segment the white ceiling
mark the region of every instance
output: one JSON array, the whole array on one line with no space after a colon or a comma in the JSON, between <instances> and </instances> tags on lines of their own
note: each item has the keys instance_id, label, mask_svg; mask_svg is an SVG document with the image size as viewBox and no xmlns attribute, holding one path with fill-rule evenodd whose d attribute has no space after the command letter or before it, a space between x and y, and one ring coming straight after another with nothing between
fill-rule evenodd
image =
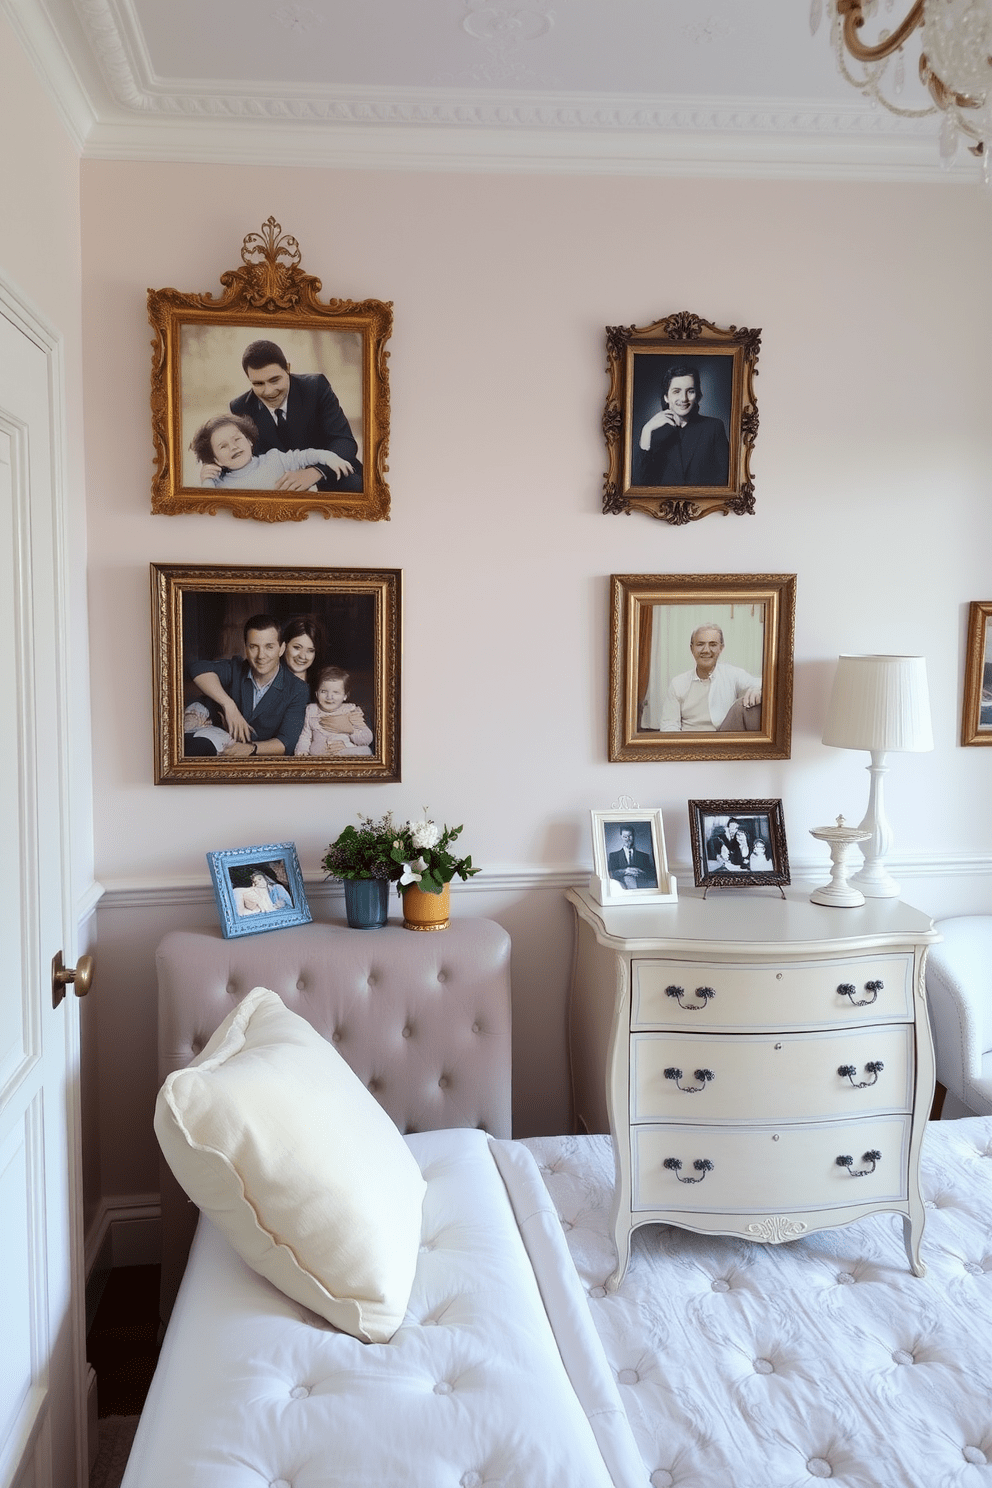
<instances>
[{"instance_id":1,"label":"white ceiling","mask_svg":"<svg viewBox=\"0 0 992 1488\"><path fill-rule=\"evenodd\" d=\"M811 36L808 0L442 0L0 0L6 14L55 100L82 153L90 157L315 164L381 168L510 169L925 180L939 177L935 122L904 121L870 106L839 75L824 23ZM904 103L924 102L915 75L915 52L907 61ZM967 156L954 175L974 181L975 165ZM899 19L910 0L894 0Z\"/></svg>"}]
</instances>

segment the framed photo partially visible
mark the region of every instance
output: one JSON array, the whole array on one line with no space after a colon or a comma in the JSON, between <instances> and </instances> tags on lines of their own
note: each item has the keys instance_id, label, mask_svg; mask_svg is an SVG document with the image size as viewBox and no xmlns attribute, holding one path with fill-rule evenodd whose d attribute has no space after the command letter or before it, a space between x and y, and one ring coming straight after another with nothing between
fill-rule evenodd
<instances>
[{"instance_id":1,"label":"framed photo partially visible","mask_svg":"<svg viewBox=\"0 0 992 1488\"><path fill-rule=\"evenodd\" d=\"M750 759L787 759L791 749L794 615L796 579L794 575L641 575L612 575L608 744L610 761Z\"/></svg>"},{"instance_id":2,"label":"framed photo partially visible","mask_svg":"<svg viewBox=\"0 0 992 1488\"><path fill-rule=\"evenodd\" d=\"M695 886L707 889L717 886L724 888L765 886L780 887L791 883L782 803L780 799L736 800L688 801L689 821Z\"/></svg>"},{"instance_id":3,"label":"framed photo partially visible","mask_svg":"<svg viewBox=\"0 0 992 1488\"><path fill-rule=\"evenodd\" d=\"M992 601L975 601L970 604L962 721L962 746L977 745L992 746Z\"/></svg>"},{"instance_id":4,"label":"framed photo partially visible","mask_svg":"<svg viewBox=\"0 0 992 1488\"><path fill-rule=\"evenodd\" d=\"M606 327L609 386L603 420L609 466L604 481L603 511L610 514L638 511L678 526L713 513L754 514L754 486L749 464L759 425L754 385L762 332L733 325L725 330L689 312L679 312L645 327Z\"/></svg>"},{"instance_id":5,"label":"framed photo partially visible","mask_svg":"<svg viewBox=\"0 0 992 1488\"><path fill-rule=\"evenodd\" d=\"M223 934L226 939L311 922L311 915L306 899L295 844L290 842L209 852L206 856L212 879Z\"/></svg>"},{"instance_id":6,"label":"framed photo partially visible","mask_svg":"<svg viewBox=\"0 0 992 1488\"><path fill-rule=\"evenodd\" d=\"M590 881L590 890L600 903L674 902L677 897L676 879L669 871L661 810L592 810L591 817L594 859L594 873Z\"/></svg>"},{"instance_id":7,"label":"framed photo partially visible","mask_svg":"<svg viewBox=\"0 0 992 1488\"><path fill-rule=\"evenodd\" d=\"M362 781L400 780L400 636L401 570L219 567L152 564L155 755L155 784Z\"/></svg>"},{"instance_id":8,"label":"framed photo partially visible","mask_svg":"<svg viewBox=\"0 0 992 1488\"><path fill-rule=\"evenodd\" d=\"M173 289L148 290L148 316L155 333L151 387L151 410L156 469L152 485L152 512L169 515L229 508L236 516L265 521L303 520L310 511L358 520L388 520L390 500L385 476L389 426L389 395L385 344L392 329L392 304L380 301L320 300L321 280L302 271L300 245L271 217L243 240L240 267L223 272L224 295L183 294Z\"/></svg>"}]
</instances>

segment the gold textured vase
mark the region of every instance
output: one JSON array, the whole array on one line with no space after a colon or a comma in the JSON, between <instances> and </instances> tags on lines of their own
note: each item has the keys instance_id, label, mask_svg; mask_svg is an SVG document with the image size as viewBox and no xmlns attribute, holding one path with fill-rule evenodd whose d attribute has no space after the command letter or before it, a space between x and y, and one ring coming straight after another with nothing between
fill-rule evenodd
<instances>
[{"instance_id":1,"label":"gold textured vase","mask_svg":"<svg viewBox=\"0 0 992 1488\"><path fill-rule=\"evenodd\" d=\"M403 926L408 929L419 931L433 931L446 929L449 925L450 905L450 883L444 883L440 894L432 894L424 892L415 884L408 885L403 892Z\"/></svg>"}]
</instances>

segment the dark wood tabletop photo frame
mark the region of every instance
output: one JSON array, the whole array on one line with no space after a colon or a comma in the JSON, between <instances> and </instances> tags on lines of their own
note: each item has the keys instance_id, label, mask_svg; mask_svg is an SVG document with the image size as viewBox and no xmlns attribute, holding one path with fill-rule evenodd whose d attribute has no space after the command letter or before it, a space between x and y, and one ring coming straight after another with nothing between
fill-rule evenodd
<instances>
[{"instance_id":1,"label":"dark wood tabletop photo frame","mask_svg":"<svg viewBox=\"0 0 992 1488\"><path fill-rule=\"evenodd\" d=\"M616 326L606 327L609 386L602 420L609 465L604 480L603 511L609 515L639 511L675 526L715 513L754 514L754 486L750 463L759 425L754 383L762 331L733 326L724 329L690 312L679 312L644 327Z\"/></svg>"},{"instance_id":2,"label":"dark wood tabletop photo frame","mask_svg":"<svg viewBox=\"0 0 992 1488\"><path fill-rule=\"evenodd\" d=\"M961 743L965 746L992 746L992 601L974 601L970 603L963 694Z\"/></svg>"},{"instance_id":3,"label":"dark wood tabletop photo frame","mask_svg":"<svg viewBox=\"0 0 992 1488\"><path fill-rule=\"evenodd\" d=\"M793 656L796 576L787 574L727 575L626 575L611 575L608 755L611 762L679 760L784 759L790 758L793 699ZM691 712L690 684L698 666L711 667L710 708L717 706L718 717L709 716L710 729L695 728L683 712ZM760 702L745 705L755 685L760 691ZM703 643L710 656L697 658L694 648Z\"/></svg>"},{"instance_id":4,"label":"dark wood tabletop photo frame","mask_svg":"<svg viewBox=\"0 0 992 1488\"><path fill-rule=\"evenodd\" d=\"M783 887L791 882L782 799L757 800L692 800L688 802L690 837L695 885L707 891L711 888Z\"/></svg>"},{"instance_id":5,"label":"dark wood tabletop photo frame","mask_svg":"<svg viewBox=\"0 0 992 1488\"><path fill-rule=\"evenodd\" d=\"M389 520L390 494L386 479L390 408L386 343L392 331L392 303L375 300L320 300L321 280L302 271L300 246L272 217L243 239L240 266L219 275L225 292L219 297L167 289L148 291L148 318L155 333L151 381L151 415L155 468L152 484L152 513L171 515L229 510L236 516L270 522L303 520L311 513L368 521ZM289 392L286 433L279 432L275 412L254 394L251 368L242 362L249 347L263 347L255 372L285 370ZM233 468L216 484L204 484L205 473L218 467L204 463L205 456L221 459L216 437L234 419L256 458L251 470ZM320 477L316 487L279 490L277 483L299 479L295 472L312 469ZM270 454L281 444L284 456Z\"/></svg>"},{"instance_id":6,"label":"dark wood tabletop photo frame","mask_svg":"<svg viewBox=\"0 0 992 1488\"><path fill-rule=\"evenodd\" d=\"M224 567L151 564L154 713L154 784L245 784L283 782L398 781L400 777L401 570ZM302 716L308 734L295 734L302 696L298 688L292 728L296 741L283 741L285 753L217 754L233 741L220 708L195 682L191 663L200 663L195 675L211 672L210 661L220 663L214 673L234 689L243 671L247 648L246 622L258 616L271 617L284 648L305 637L311 662L306 679L308 713ZM337 721L323 728L314 695L326 668L343 699ZM279 687L290 685L286 650L279 663ZM280 735L261 728L257 732L262 743Z\"/></svg>"}]
</instances>

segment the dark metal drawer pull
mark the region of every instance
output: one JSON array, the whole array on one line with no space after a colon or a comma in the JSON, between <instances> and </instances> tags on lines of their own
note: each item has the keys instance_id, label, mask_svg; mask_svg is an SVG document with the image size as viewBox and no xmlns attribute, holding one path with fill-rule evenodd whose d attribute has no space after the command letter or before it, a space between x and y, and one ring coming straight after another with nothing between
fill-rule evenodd
<instances>
[{"instance_id":1,"label":"dark metal drawer pull","mask_svg":"<svg viewBox=\"0 0 992 1488\"><path fill-rule=\"evenodd\" d=\"M875 1167L882 1157L879 1150L872 1150L863 1154L862 1161L872 1165L857 1171L853 1167L854 1158L848 1154L836 1157L836 1165L847 1168L851 1177L856 1178L869 1175L875 1171Z\"/></svg>"},{"instance_id":2,"label":"dark metal drawer pull","mask_svg":"<svg viewBox=\"0 0 992 1488\"><path fill-rule=\"evenodd\" d=\"M700 1176L696 1177L682 1177L680 1171L682 1164L678 1158L665 1158L663 1168L674 1172L679 1182L689 1184L699 1183L703 1180L707 1172L713 1170L713 1163L705 1159L694 1160L693 1167Z\"/></svg>"},{"instance_id":3,"label":"dark metal drawer pull","mask_svg":"<svg viewBox=\"0 0 992 1488\"><path fill-rule=\"evenodd\" d=\"M884 989L884 983L880 980L871 980L864 983L864 990L870 993L870 996L856 1000L856 994L857 990L854 984L847 983L838 985L837 992L841 995L849 997L853 1006L864 1006L872 1004L877 998L878 992Z\"/></svg>"},{"instance_id":4,"label":"dark metal drawer pull","mask_svg":"<svg viewBox=\"0 0 992 1488\"><path fill-rule=\"evenodd\" d=\"M675 1081L678 1089L684 1093L697 1093L705 1088L705 1084L715 1078L712 1071L708 1069L698 1069L694 1071L694 1078L701 1083L695 1086L684 1086L680 1083L683 1073L681 1069L674 1067L669 1067L664 1072L664 1078Z\"/></svg>"},{"instance_id":5,"label":"dark metal drawer pull","mask_svg":"<svg viewBox=\"0 0 992 1488\"><path fill-rule=\"evenodd\" d=\"M679 1000L679 1005L685 1010L695 1011L704 1008L708 1000L715 996L714 989L710 987L699 987L695 989L695 995L703 1000L695 1004L686 1004L682 1000L685 994L683 987L671 985L666 988L666 996Z\"/></svg>"},{"instance_id":6,"label":"dark metal drawer pull","mask_svg":"<svg viewBox=\"0 0 992 1488\"><path fill-rule=\"evenodd\" d=\"M857 1067L852 1065L845 1065L838 1067L838 1075L849 1079L853 1088L858 1089L868 1088L877 1082L878 1074L884 1070L884 1063L880 1061L872 1061L865 1064L865 1071L873 1078L856 1082Z\"/></svg>"}]
</instances>

